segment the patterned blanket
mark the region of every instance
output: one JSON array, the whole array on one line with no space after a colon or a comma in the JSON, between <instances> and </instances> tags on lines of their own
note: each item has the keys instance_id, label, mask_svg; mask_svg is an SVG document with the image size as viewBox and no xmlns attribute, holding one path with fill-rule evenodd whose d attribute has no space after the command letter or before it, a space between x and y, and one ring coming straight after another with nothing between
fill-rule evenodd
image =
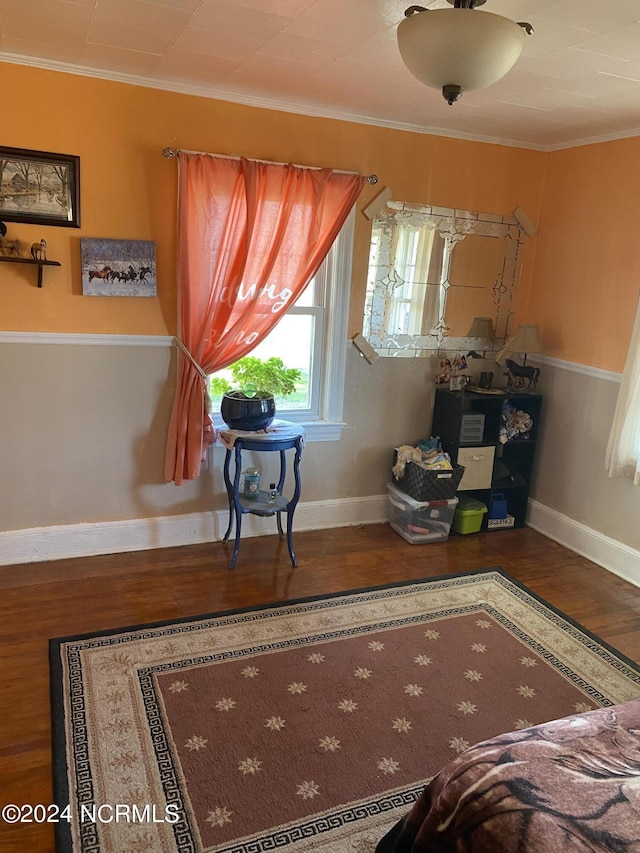
<instances>
[{"instance_id":1,"label":"patterned blanket","mask_svg":"<svg viewBox=\"0 0 640 853\"><path fill-rule=\"evenodd\" d=\"M601 709L500 736L475 745L446 766L425 789L409 814L383 838L375 853L525 853L608 851L627 853L640 851L640 699L623 704Z\"/></svg>"}]
</instances>

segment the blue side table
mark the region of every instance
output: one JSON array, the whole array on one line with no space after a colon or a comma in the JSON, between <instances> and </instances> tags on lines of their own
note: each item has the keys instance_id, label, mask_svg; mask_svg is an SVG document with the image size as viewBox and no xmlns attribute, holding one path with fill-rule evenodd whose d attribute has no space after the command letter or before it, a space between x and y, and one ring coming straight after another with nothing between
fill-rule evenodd
<instances>
[{"instance_id":1,"label":"blue side table","mask_svg":"<svg viewBox=\"0 0 640 853\"><path fill-rule=\"evenodd\" d=\"M242 516L247 513L265 517L276 515L277 527L280 538L284 538L281 514L286 511L287 519L286 535L288 550L293 567L299 565L293 549L292 538L293 517L301 492L301 485L299 469L305 433L305 429L296 423L275 419L267 431L252 432L230 429L220 430L219 437L226 449L224 468L224 479L229 501L229 523L222 541L227 542L233 529L234 519L236 528L234 549L229 565L230 570L235 568L240 546ZM242 468L242 451L280 452L280 473L277 489L278 494L274 503L267 503L268 494L267 490L260 490L255 498L245 497L240 490L240 479ZM287 465L286 452L289 448L295 450L293 465L295 487L291 500L282 495L286 475ZM232 455L235 463L233 481L230 475L230 466Z\"/></svg>"}]
</instances>

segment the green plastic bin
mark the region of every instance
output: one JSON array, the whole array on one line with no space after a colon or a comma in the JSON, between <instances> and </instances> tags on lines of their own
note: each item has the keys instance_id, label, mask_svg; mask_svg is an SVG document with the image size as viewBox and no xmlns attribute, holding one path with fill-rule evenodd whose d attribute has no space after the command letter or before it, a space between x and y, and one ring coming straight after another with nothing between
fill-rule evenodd
<instances>
[{"instance_id":1,"label":"green plastic bin","mask_svg":"<svg viewBox=\"0 0 640 853\"><path fill-rule=\"evenodd\" d=\"M459 494L459 502L454 514L452 525L452 529L461 534L466 534L479 532L482 524L483 516L487 511L487 506L477 499Z\"/></svg>"}]
</instances>

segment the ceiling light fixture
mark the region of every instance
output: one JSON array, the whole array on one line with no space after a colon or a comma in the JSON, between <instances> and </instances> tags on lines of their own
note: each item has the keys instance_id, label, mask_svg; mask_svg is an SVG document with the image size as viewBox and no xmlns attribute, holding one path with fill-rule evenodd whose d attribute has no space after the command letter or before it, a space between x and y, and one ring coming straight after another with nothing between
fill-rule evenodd
<instances>
[{"instance_id":1,"label":"ceiling light fixture","mask_svg":"<svg viewBox=\"0 0 640 853\"><path fill-rule=\"evenodd\" d=\"M397 35L400 54L409 71L421 82L432 88L441 89L444 98L451 105L460 99L464 91L487 87L500 79L513 67L524 47L525 35L533 32L532 26L525 22L515 22L500 15L475 10L476 6L483 5L487 0L446 0L455 8L430 10L422 6L411 6L405 12L405 19L398 25Z\"/></svg>"}]
</instances>

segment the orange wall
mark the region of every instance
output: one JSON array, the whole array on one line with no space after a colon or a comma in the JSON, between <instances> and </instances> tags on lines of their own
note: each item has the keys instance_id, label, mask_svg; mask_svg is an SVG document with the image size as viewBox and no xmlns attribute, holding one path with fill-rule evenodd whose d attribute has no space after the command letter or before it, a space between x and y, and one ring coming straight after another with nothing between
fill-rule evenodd
<instances>
[{"instance_id":1,"label":"orange wall","mask_svg":"<svg viewBox=\"0 0 640 853\"><path fill-rule=\"evenodd\" d=\"M529 322L539 323L548 355L591 366L618 371L624 367L640 285L640 240L637 233L640 216L640 138L632 138L547 153L547 174L536 250L533 279L526 310Z\"/></svg>"},{"instance_id":2,"label":"orange wall","mask_svg":"<svg viewBox=\"0 0 640 853\"><path fill-rule=\"evenodd\" d=\"M0 329L12 331L49 331L122 334L174 334L176 308L174 268L175 249L177 164L160 156L162 147L168 146L379 174L380 184L364 189L358 206L366 206L384 186L390 186L396 199L507 214L520 204L536 222L540 214L546 153L400 131L367 125L279 112L0 62L3 120L2 145L80 155L81 161L81 229L8 224L9 235L30 242L46 237L49 258L62 262L61 268L45 268L43 290L35 288L35 269L23 265L0 264ZM155 240L158 272L158 298L83 297L80 289L80 236ZM352 292L351 332L361 329L370 228L368 219L358 216ZM535 238L525 248L523 281L525 293L531 273Z\"/></svg>"}]
</instances>

